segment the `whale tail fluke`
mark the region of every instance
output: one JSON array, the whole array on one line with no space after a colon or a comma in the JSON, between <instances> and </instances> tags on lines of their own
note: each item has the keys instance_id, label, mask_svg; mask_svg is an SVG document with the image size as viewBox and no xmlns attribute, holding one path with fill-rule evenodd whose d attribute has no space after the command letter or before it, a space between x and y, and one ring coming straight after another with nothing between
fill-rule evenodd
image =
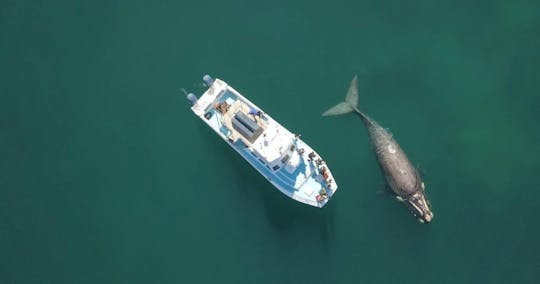
<instances>
[{"instance_id":1,"label":"whale tail fluke","mask_svg":"<svg viewBox=\"0 0 540 284\"><path fill-rule=\"evenodd\" d=\"M352 79L345 101L338 104L325 111L321 116L331 116L344 114L356 111L358 112L357 108L358 100L358 78L356 74Z\"/></svg>"}]
</instances>

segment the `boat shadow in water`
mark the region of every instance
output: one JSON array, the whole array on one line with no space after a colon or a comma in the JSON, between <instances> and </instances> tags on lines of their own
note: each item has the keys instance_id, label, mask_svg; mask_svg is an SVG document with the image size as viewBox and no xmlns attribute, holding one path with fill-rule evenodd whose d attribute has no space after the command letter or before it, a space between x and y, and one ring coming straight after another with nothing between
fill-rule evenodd
<instances>
[{"instance_id":1,"label":"boat shadow in water","mask_svg":"<svg viewBox=\"0 0 540 284\"><path fill-rule=\"evenodd\" d=\"M208 142L207 149L218 154L227 164L228 170L234 188L229 188L229 192L234 192L238 202L245 206L245 210L254 213L261 210L273 231L280 240L280 243L289 243L294 246L307 241L313 244L307 247L320 249L322 254L330 253L333 241L337 200L331 200L322 208L318 208L298 202L286 196L276 188L231 147L218 139L204 139ZM201 136L213 138L213 134L203 124L199 128Z\"/></svg>"},{"instance_id":2,"label":"boat shadow in water","mask_svg":"<svg viewBox=\"0 0 540 284\"><path fill-rule=\"evenodd\" d=\"M283 196L279 191L272 192L268 191L261 192L263 205L266 217L269 223L278 235L285 240L296 241L299 243L306 240L317 243L317 247L320 247L324 252L329 253L334 242L333 238L335 230L336 200L332 200L323 208L318 208L303 204Z\"/></svg>"}]
</instances>

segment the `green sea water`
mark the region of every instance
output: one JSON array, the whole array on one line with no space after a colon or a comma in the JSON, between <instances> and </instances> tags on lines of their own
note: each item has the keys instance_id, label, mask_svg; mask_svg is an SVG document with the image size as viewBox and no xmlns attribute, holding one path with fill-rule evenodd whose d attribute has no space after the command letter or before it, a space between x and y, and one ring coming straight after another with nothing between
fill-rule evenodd
<instances>
[{"instance_id":1,"label":"green sea water","mask_svg":"<svg viewBox=\"0 0 540 284\"><path fill-rule=\"evenodd\" d=\"M152 1L6 1L1 2L0 18L0 283L540 283L540 130L540 1ZM315 148L328 162L340 188L328 205L321 210L291 200L274 188L190 111L180 88L200 94L204 91L201 79L205 73L223 79ZM323 118L321 112L343 99L353 74L359 74L360 108L392 132L412 161L425 171L425 184L436 217L430 225L420 224L398 201L380 192L384 183L361 121L354 115Z\"/></svg>"}]
</instances>

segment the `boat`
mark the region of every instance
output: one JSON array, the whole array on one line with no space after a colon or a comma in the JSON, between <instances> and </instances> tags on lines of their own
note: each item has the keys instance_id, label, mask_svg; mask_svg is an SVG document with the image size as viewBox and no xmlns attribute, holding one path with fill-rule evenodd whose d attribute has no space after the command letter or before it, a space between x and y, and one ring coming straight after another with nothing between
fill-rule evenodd
<instances>
[{"instance_id":1,"label":"boat","mask_svg":"<svg viewBox=\"0 0 540 284\"><path fill-rule=\"evenodd\" d=\"M205 75L203 80L207 88L199 99L192 93L187 94L187 98L191 105L191 110L199 117L263 176L282 193L299 202L321 208L327 203L337 190L338 186L328 166L318 153L302 140L298 134L293 134L260 108L222 80Z\"/></svg>"}]
</instances>

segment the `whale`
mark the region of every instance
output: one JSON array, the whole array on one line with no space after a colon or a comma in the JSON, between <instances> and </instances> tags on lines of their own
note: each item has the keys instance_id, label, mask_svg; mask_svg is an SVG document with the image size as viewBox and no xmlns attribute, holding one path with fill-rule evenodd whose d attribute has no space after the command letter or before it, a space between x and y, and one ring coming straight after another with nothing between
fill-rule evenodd
<instances>
[{"instance_id":1,"label":"whale","mask_svg":"<svg viewBox=\"0 0 540 284\"><path fill-rule=\"evenodd\" d=\"M322 116L332 116L341 115L349 113L356 113L360 118L367 130L372 148L380 168L385 178L388 187L394 196L407 207L420 222L424 223L428 223L432 221L434 216L430 203L425 193L426 188L421 175L418 170L414 167L405 153L389 131L382 127L374 120L358 109L358 76L355 75L350 84L345 100L325 111Z\"/></svg>"}]
</instances>

